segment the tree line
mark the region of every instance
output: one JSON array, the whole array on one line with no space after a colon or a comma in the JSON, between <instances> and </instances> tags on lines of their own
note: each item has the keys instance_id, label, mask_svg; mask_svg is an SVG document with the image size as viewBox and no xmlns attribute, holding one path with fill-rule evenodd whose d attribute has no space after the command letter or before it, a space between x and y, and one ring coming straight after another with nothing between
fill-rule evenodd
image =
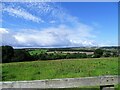
<instances>
[{"instance_id":1,"label":"tree line","mask_svg":"<svg viewBox=\"0 0 120 90\"><path fill-rule=\"evenodd\" d=\"M61 53L51 53L43 52L39 54L30 55L30 54L27 50L23 49L13 49L13 47L11 46L1 46L0 49L1 47L2 55L2 63L17 62L28 61L43 60L50 60L63 59L67 59L82 58L99 58L104 56L105 57L116 56L114 57L118 56L117 53L113 53L112 56L110 52L106 52L101 49L98 49L94 50L94 54L88 55L85 53L69 53L65 54Z\"/></svg>"}]
</instances>

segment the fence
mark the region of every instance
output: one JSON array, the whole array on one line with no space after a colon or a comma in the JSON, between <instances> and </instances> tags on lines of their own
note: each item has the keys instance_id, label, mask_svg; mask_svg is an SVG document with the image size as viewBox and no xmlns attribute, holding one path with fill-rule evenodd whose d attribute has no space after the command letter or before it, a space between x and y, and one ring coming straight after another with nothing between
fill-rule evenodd
<instances>
[{"instance_id":1,"label":"fence","mask_svg":"<svg viewBox=\"0 0 120 90\"><path fill-rule=\"evenodd\" d=\"M100 86L101 90L107 90L106 88L109 88L108 90L110 90L110 88L113 88L114 88L114 85L118 84L118 79L119 77L115 75L116 76L104 76L92 77L76 78L70 78L58 79L42 80L25 81L14 81L0 82L1 87L5 89L6 88L40 88L44 89L51 88L67 88L80 87L95 86ZM113 90L115 89L112 89Z\"/></svg>"}]
</instances>

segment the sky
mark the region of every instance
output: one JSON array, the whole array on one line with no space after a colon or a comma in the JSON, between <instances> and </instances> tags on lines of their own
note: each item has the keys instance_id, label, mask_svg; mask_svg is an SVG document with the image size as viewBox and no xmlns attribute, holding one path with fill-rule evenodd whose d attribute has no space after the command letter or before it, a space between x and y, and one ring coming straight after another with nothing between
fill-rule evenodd
<instances>
[{"instance_id":1,"label":"sky","mask_svg":"<svg viewBox=\"0 0 120 90\"><path fill-rule=\"evenodd\" d=\"M14 47L69 47L96 46L113 46L118 44L118 3L116 2L60 2L10 2L2 2L2 9L0 10L2 17L0 20L0 24L2 25L0 28L0 35L2 38L2 42L1 40L2 45L10 45Z\"/></svg>"}]
</instances>

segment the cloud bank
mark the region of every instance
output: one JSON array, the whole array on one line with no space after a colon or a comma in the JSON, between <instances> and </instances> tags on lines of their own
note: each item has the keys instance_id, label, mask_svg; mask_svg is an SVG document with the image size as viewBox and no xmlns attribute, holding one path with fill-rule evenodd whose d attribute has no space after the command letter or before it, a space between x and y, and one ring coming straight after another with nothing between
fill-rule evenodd
<instances>
[{"instance_id":1,"label":"cloud bank","mask_svg":"<svg viewBox=\"0 0 120 90\"><path fill-rule=\"evenodd\" d=\"M89 38L93 38L96 36L91 35L91 30L86 29L86 27L82 28L80 26L79 30L77 27L75 33L73 29L72 31L69 27L62 25L61 26L54 28L56 27L46 28L42 29L44 30L33 30L29 29L25 30L20 30L17 32L15 32L11 30L3 28L0 28L0 35L2 35L2 45L11 45L16 47L19 46L24 47L22 46L27 47L71 47L88 46L92 46L96 45L95 41L87 39ZM84 32L82 31L84 28Z\"/></svg>"}]
</instances>

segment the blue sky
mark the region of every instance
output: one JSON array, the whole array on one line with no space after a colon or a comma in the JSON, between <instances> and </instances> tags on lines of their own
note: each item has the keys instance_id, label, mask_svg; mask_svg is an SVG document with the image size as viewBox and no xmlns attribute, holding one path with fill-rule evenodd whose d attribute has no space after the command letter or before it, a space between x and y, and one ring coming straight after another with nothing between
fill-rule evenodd
<instances>
[{"instance_id":1,"label":"blue sky","mask_svg":"<svg viewBox=\"0 0 120 90\"><path fill-rule=\"evenodd\" d=\"M77 47L82 46L108 46L117 45L118 43L118 3L116 2L86 2L72 2L52 3L54 2L48 3L44 3L46 2L40 3L36 2L18 3L13 2L9 3L5 2L7 3L2 3L2 18L0 21L1 24L2 22L2 26L0 29L0 34L2 34L2 44L5 45L11 45L15 47L68 47L73 46Z\"/></svg>"}]
</instances>

